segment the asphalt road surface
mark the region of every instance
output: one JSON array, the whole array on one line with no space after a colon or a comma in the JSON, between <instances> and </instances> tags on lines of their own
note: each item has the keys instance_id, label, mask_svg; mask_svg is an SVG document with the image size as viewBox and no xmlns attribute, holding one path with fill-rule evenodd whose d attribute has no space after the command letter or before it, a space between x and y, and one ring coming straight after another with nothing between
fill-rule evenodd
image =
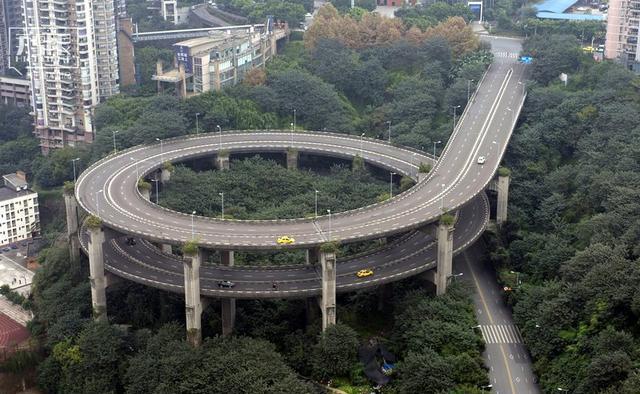
<instances>
[{"instance_id":1,"label":"asphalt road surface","mask_svg":"<svg viewBox=\"0 0 640 394\"><path fill-rule=\"evenodd\" d=\"M415 176L419 162L429 160L426 154L390 145L381 141L325 133L249 132L215 133L171 140L158 144L137 147L103 159L82 173L76 185L76 196L84 209L101 217L105 225L123 232L166 243L181 243L192 239L192 231L201 246L230 250L282 248L275 241L280 235L289 235L297 239L294 248L315 246L332 239L348 242L377 238L416 229L437 219L444 208L452 210L460 207L482 191L495 174L510 137L524 98L524 66L517 62L518 41L492 38L496 58L481 82L476 93L462 115L437 164L428 177L406 192L386 202L343 213L311 219L256 221L221 220L187 215L170 211L144 200L137 190L137 178L156 170L166 160L175 161L214 154L220 150L239 151L286 151L290 146L300 151L350 158L359 153L368 162L399 173ZM484 156L486 161L484 165L477 164L478 156Z\"/></svg>"},{"instance_id":2,"label":"asphalt road surface","mask_svg":"<svg viewBox=\"0 0 640 394\"><path fill-rule=\"evenodd\" d=\"M202 264L200 271L201 292L204 296L239 298L285 298L304 297L321 294L321 271L318 265L305 265L303 260L297 265L281 267L277 266L265 267L229 266ZM344 292L387 283L418 274L436 266L436 247L434 237L427 232L415 231L400 237L395 241L377 250L371 251L363 255L339 260L337 264L337 292ZM183 262L178 256L164 254L155 246L140 239L132 246L127 244L126 237L112 231L107 231L107 240L104 245L105 269L113 274L143 284L179 293L184 292ZM459 211L454 238L454 253L459 253L469 246L482 234L489 220L489 203L484 193L471 201ZM366 278L358 278L355 273L363 268L373 269L374 275ZM230 280L236 284L232 289L220 289L217 284L219 280ZM81 244L86 248L87 237L86 232ZM271 286L274 282L278 284L278 290L274 291Z\"/></svg>"},{"instance_id":3,"label":"asphalt road surface","mask_svg":"<svg viewBox=\"0 0 640 394\"><path fill-rule=\"evenodd\" d=\"M481 246L476 244L457 256L454 262L454 272L463 272L464 279L471 282L475 287L474 302L476 315L480 327L470 328L480 330L487 346L483 355L485 364L489 369L491 391L497 394L535 394L540 393L537 383L537 379L533 373L532 362L519 330L513 320L510 308L505 305L502 295L504 290L498 285L494 273L491 268L483 264Z\"/></svg>"}]
</instances>

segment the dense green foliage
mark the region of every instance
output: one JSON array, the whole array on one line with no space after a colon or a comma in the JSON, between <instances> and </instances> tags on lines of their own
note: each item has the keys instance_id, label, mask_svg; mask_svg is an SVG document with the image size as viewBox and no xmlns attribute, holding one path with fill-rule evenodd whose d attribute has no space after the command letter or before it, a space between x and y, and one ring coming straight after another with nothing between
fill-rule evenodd
<instances>
[{"instance_id":1,"label":"dense green foliage","mask_svg":"<svg viewBox=\"0 0 640 394\"><path fill-rule=\"evenodd\" d=\"M483 343L479 334L470 328L476 324L472 305L468 295L469 290L459 285L455 284L448 288L446 295L436 298L426 296L424 291L412 291L407 293L395 307L396 312L394 330L394 342L398 352L404 355L398 367L399 376L393 386L401 393L450 392L473 392L474 388L488 384L481 354Z\"/></svg>"},{"instance_id":2,"label":"dense green foliage","mask_svg":"<svg viewBox=\"0 0 640 394\"><path fill-rule=\"evenodd\" d=\"M220 217L222 201L218 193L224 193L225 203L225 216L237 219L280 219L313 216L315 211L315 190L318 190L318 213L323 214L328 209L337 212L358 208L375 202L376 197L388 189L388 183L376 179L366 171L352 172L349 168L333 167L329 176L322 176L309 172L288 170L275 162L254 157L254 158L233 162L229 170L197 172L182 166L177 167L170 181L160 195L160 204L182 212L196 211L199 215L215 217Z\"/></svg>"},{"instance_id":3,"label":"dense green foliage","mask_svg":"<svg viewBox=\"0 0 640 394\"><path fill-rule=\"evenodd\" d=\"M524 284L511 295L516 319L532 354L542 387L548 393L561 386L573 393L630 393L638 391L638 323L640 299L640 214L638 194L640 187L640 116L640 100L637 76L612 63L595 63L587 57L579 56L579 43L564 36L533 37L525 43L525 50L539 54L540 60L534 62L533 73L539 84L531 89L517 130L507 152L506 163L512 171L512 190L510 194L510 223L504 228L496 242L493 257L496 263L519 272ZM565 87L555 78L560 71L569 73L569 84Z\"/></svg>"},{"instance_id":4,"label":"dense green foliage","mask_svg":"<svg viewBox=\"0 0 640 394\"><path fill-rule=\"evenodd\" d=\"M465 3L460 2L451 4L446 2L434 2L426 5L419 5L415 7L403 7L395 12L395 16L401 18L406 25L410 27L414 26L424 30L430 27L434 26L450 17L457 16L463 17L467 22L473 19L473 14Z\"/></svg>"},{"instance_id":5,"label":"dense green foliage","mask_svg":"<svg viewBox=\"0 0 640 394\"><path fill-rule=\"evenodd\" d=\"M271 15L277 20L282 20L287 21L292 28L297 28L299 23L303 21L305 13L309 12L313 12L313 1L307 0L294 0L280 1L270 0L262 2L258 2L253 0L220 0L217 5L228 11L247 17L254 23L263 23L266 16Z\"/></svg>"}]
</instances>

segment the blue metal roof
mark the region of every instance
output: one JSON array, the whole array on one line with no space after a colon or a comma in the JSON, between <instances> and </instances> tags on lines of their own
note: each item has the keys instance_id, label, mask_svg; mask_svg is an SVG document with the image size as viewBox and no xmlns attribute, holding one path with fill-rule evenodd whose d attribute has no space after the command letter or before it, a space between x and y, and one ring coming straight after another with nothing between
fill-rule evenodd
<instances>
[{"instance_id":1,"label":"blue metal roof","mask_svg":"<svg viewBox=\"0 0 640 394\"><path fill-rule=\"evenodd\" d=\"M534 4L533 7L539 12L562 13L578 1L576 0L546 0L539 4Z\"/></svg>"},{"instance_id":2,"label":"blue metal roof","mask_svg":"<svg viewBox=\"0 0 640 394\"><path fill-rule=\"evenodd\" d=\"M584 21L605 21L605 15L601 14L597 15L585 14L573 14L563 13L543 12L539 12L535 15L539 18L544 19L557 19L561 20Z\"/></svg>"}]
</instances>

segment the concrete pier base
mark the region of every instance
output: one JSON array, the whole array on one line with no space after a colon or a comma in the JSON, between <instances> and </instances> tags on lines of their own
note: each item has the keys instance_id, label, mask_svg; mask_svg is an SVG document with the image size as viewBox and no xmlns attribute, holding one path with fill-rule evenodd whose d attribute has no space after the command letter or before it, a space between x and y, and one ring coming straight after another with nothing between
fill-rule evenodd
<instances>
[{"instance_id":1,"label":"concrete pier base","mask_svg":"<svg viewBox=\"0 0 640 394\"><path fill-rule=\"evenodd\" d=\"M228 154L227 156L216 156L215 161L215 165L218 170L228 170L230 167L229 158Z\"/></svg>"},{"instance_id":2,"label":"concrete pier base","mask_svg":"<svg viewBox=\"0 0 640 394\"><path fill-rule=\"evenodd\" d=\"M286 154L287 169L292 170L294 170L298 168L298 155L299 155L297 150L289 149Z\"/></svg>"},{"instance_id":3,"label":"concrete pier base","mask_svg":"<svg viewBox=\"0 0 640 394\"><path fill-rule=\"evenodd\" d=\"M445 294L449 279L452 273L453 241L454 226L440 223L437 228L437 265L435 277L436 291L437 296Z\"/></svg>"},{"instance_id":4,"label":"concrete pier base","mask_svg":"<svg viewBox=\"0 0 640 394\"><path fill-rule=\"evenodd\" d=\"M509 190L510 176L499 176L497 184L497 201L496 222L498 226L502 225L507 219L508 197Z\"/></svg>"},{"instance_id":5,"label":"concrete pier base","mask_svg":"<svg viewBox=\"0 0 640 394\"><path fill-rule=\"evenodd\" d=\"M236 299L230 298L226 298L221 300L222 336L227 336L232 334L234 330L235 326L236 314ZM232 251L220 250L221 264L223 265L230 266L234 266L234 252Z\"/></svg>"},{"instance_id":6,"label":"concrete pier base","mask_svg":"<svg viewBox=\"0 0 640 394\"><path fill-rule=\"evenodd\" d=\"M335 325L336 321L336 258L335 253L320 252L320 261L322 268L322 295L320 303L322 314L322 331L326 330L330 325Z\"/></svg>"},{"instance_id":7,"label":"concrete pier base","mask_svg":"<svg viewBox=\"0 0 640 394\"><path fill-rule=\"evenodd\" d=\"M106 282L104 268L103 245L105 238L102 228L89 228L89 232L90 236L88 246L90 274L91 294L94 320L107 320L106 290Z\"/></svg>"},{"instance_id":8,"label":"concrete pier base","mask_svg":"<svg viewBox=\"0 0 640 394\"><path fill-rule=\"evenodd\" d=\"M196 347L200 345L202 341L202 332L201 325L202 305L200 293L200 269L202 257L202 253L199 249L196 255L185 258L183 263L184 273L185 310L186 318L187 339L192 346Z\"/></svg>"},{"instance_id":9,"label":"concrete pier base","mask_svg":"<svg viewBox=\"0 0 640 394\"><path fill-rule=\"evenodd\" d=\"M72 262L78 262L80 255L80 245L78 235L78 226L77 201L74 195L65 193L64 196L67 227L67 237L69 245L69 253Z\"/></svg>"}]
</instances>

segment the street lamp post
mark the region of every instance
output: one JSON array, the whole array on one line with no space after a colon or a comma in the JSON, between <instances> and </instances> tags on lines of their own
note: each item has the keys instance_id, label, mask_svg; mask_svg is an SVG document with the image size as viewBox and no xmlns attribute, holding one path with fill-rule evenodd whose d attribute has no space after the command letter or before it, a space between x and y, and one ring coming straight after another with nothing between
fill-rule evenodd
<instances>
[{"instance_id":1,"label":"street lamp post","mask_svg":"<svg viewBox=\"0 0 640 394\"><path fill-rule=\"evenodd\" d=\"M114 130L112 131L113 143L114 153L116 153L117 152L116 139L115 137L118 132L119 134L119 130Z\"/></svg>"},{"instance_id":2,"label":"street lamp post","mask_svg":"<svg viewBox=\"0 0 640 394\"><path fill-rule=\"evenodd\" d=\"M160 158L161 164L163 161L163 142L160 138L156 138L156 142L157 140L160 144L161 153Z\"/></svg>"},{"instance_id":3,"label":"street lamp post","mask_svg":"<svg viewBox=\"0 0 640 394\"><path fill-rule=\"evenodd\" d=\"M319 191L317 190L315 190L315 216L316 220L318 216L318 195Z\"/></svg>"},{"instance_id":4,"label":"street lamp post","mask_svg":"<svg viewBox=\"0 0 640 394\"><path fill-rule=\"evenodd\" d=\"M296 125L296 113L297 113L296 109L293 109L293 130L295 133Z\"/></svg>"},{"instance_id":5,"label":"street lamp post","mask_svg":"<svg viewBox=\"0 0 640 394\"><path fill-rule=\"evenodd\" d=\"M435 161L436 155L436 146L437 144L441 144L443 142L439 140L440 141L434 141L433 144L433 157Z\"/></svg>"},{"instance_id":6,"label":"street lamp post","mask_svg":"<svg viewBox=\"0 0 640 394\"><path fill-rule=\"evenodd\" d=\"M393 176L397 173L393 172L390 172L390 186L389 184L390 198L394 197L393 196Z\"/></svg>"},{"instance_id":7,"label":"street lamp post","mask_svg":"<svg viewBox=\"0 0 640 394\"><path fill-rule=\"evenodd\" d=\"M506 109L511 113L511 122L512 126L515 121L514 116L515 118L514 112L511 108L507 107Z\"/></svg>"},{"instance_id":8,"label":"street lamp post","mask_svg":"<svg viewBox=\"0 0 640 394\"><path fill-rule=\"evenodd\" d=\"M441 202L441 210L445 211L444 210L444 189L446 185L446 184L442 183L444 184L441 184L442 188L442 192L441 195L442 193Z\"/></svg>"},{"instance_id":9,"label":"street lamp post","mask_svg":"<svg viewBox=\"0 0 640 394\"><path fill-rule=\"evenodd\" d=\"M363 157L363 138L365 135L365 133L362 133L360 136L360 156Z\"/></svg>"},{"instance_id":10,"label":"street lamp post","mask_svg":"<svg viewBox=\"0 0 640 394\"><path fill-rule=\"evenodd\" d=\"M388 124L388 140L390 144L391 142L391 121L387 121L386 123Z\"/></svg>"},{"instance_id":11,"label":"street lamp post","mask_svg":"<svg viewBox=\"0 0 640 394\"><path fill-rule=\"evenodd\" d=\"M192 235L191 240L193 241L195 239L194 222L194 216L196 213L196 211L193 211L191 214L191 231Z\"/></svg>"},{"instance_id":12,"label":"street lamp post","mask_svg":"<svg viewBox=\"0 0 640 394\"><path fill-rule=\"evenodd\" d=\"M469 102L470 98L470 86L473 81L474 83L474 80L470 79L471 80L467 80L467 103Z\"/></svg>"},{"instance_id":13,"label":"street lamp post","mask_svg":"<svg viewBox=\"0 0 640 394\"><path fill-rule=\"evenodd\" d=\"M221 196L221 219L225 220L224 219L224 194L223 192L219 192L221 193L217 193Z\"/></svg>"},{"instance_id":14,"label":"street lamp post","mask_svg":"<svg viewBox=\"0 0 640 394\"><path fill-rule=\"evenodd\" d=\"M569 392L569 390L561 387L558 387L557 390L563 392Z\"/></svg>"},{"instance_id":15,"label":"street lamp post","mask_svg":"<svg viewBox=\"0 0 640 394\"><path fill-rule=\"evenodd\" d=\"M456 123L456 110L462 106L458 105L457 106L453 106L453 131L455 131Z\"/></svg>"},{"instance_id":16,"label":"street lamp post","mask_svg":"<svg viewBox=\"0 0 640 394\"><path fill-rule=\"evenodd\" d=\"M329 209L327 209L327 211L329 218L329 241L331 241L332 237L332 223L331 210Z\"/></svg>"},{"instance_id":17,"label":"street lamp post","mask_svg":"<svg viewBox=\"0 0 640 394\"><path fill-rule=\"evenodd\" d=\"M488 385L481 386L482 391L484 392L486 388L487 389L491 389L493 387L492 384L488 384Z\"/></svg>"},{"instance_id":18,"label":"street lamp post","mask_svg":"<svg viewBox=\"0 0 640 394\"><path fill-rule=\"evenodd\" d=\"M155 183L155 187L156 203L156 204L160 203L158 201L159 198L158 185L159 180L157 179L151 179L151 181Z\"/></svg>"},{"instance_id":19,"label":"street lamp post","mask_svg":"<svg viewBox=\"0 0 640 394\"><path fill-rule=\"evenodd\" d=\"M414 152L411 159L411 165L412 167L416 166L415 161L415 159L417 154L418 153Z\"/></svg>"},{"instance_id":20,"label":"street lamp post","mask_svg":"<svg viewBox=\"0 0 640 394\"><path fill-rule=\"evenodd\" d=\"M80 160L80 158L76 158L71 160L72 161L73 171L73 175L74 183L76 183L76 161Z\"/></svg>"},{"instance_id":21,"label":"street lamp post","mask_svg":"<svg viewBox=\"0 0 640 394\"><path fill-rule=\"evenodd\" d=\"M293 136L294 126L294 122L290 123L290 146L293 147Z\"/></svg>"},{"instance_id":22,"label":"street lamp post","mask_svg":"<svg viewBox=\"0 0 640 394\"><path fill-rule=\"evenodd\" d=\"M216 125L216 127L219 133L219 152L223 151L222 150L222 130L220 126L221 125Z\"/></svg>"},{"instance_id":23,"label":"street lamp post","mask_svg":"<svg viewBox=\"0 0 640 394\"><path fill-rule=\"evenodd\" d=\"M461 273L449 275L447 278L448 283L449 282L454 281L455 278L463 276L464 273L463 272L459 272Z\"/></svg>"},{"instance_id":24,"label":"street lamp post","mask_svg":"<svg viewBox=\"0 0 640 394\"><path fill-rule=\"evenodd\" d=\"M196 119L196 133L198 136L199 132L199 121L198 116L199 118L200 113L196 113L195 115Z\"/></svg>"},{"instance_id":25,"label":"street lamp post","mask_svg":"<svg viewBox=\"0 0 640 394\"><path fill-rule=\"evenodd\" d=\"M510 271L511 274L515 274L516 276L516 286L519 286L520 284L519 276L519 272L514 271Z\"/></svg>"}]
</instances>

